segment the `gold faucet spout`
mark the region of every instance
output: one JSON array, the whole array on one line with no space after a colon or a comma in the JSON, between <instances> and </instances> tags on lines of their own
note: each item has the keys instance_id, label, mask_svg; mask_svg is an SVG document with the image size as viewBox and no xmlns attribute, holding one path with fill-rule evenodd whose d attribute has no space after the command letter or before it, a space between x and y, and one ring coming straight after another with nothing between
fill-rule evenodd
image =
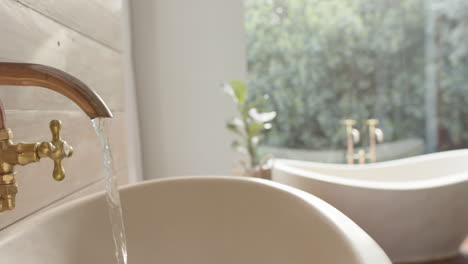
<instances>
[{"instance_id":1,"label":"gold faucet spout","mask_svg":"<svg viewBox=\"0 0 468 264\"><path fill-rule=\"evenodd\" d=\"M99 117L112 117L112 113L102 99L91 89L85 84L71 75L55 68L43 65L36 64L20 63L0 62L0 85L23 86L36 86L50 89L65 96L74 102L92 119Z\"/></svg>"}]
</instances>

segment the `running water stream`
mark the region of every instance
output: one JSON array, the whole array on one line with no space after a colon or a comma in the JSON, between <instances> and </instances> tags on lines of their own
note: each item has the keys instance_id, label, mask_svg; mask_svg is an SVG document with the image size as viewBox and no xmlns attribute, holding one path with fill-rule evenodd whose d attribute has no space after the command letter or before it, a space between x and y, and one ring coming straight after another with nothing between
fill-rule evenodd
<instances>
[{"instance_id":1,"label":"running water stream","mask_svg":"<svg viewBox=\"0 0 468 264\"><path fill-rule=\"evenodd\" d=\"M114 244L115 244L115 253L117 261L116 264L127 264L127 255L126 238L123 220L120 198L117 186L116 175L114 169L112 156L108 138L105 132L105 124L108 118L96 118L92 119L92 123L100 142L103 154L104 160L105 183L106 193L106 198L108 206L108 212L112 228Z\"/></svg>"}]
</instances>

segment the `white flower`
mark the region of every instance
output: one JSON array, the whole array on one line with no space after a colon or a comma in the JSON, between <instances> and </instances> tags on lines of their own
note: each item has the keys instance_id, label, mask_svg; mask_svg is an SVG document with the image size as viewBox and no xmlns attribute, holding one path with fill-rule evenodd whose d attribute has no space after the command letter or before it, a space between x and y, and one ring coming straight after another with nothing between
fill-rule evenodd
<instances>
[{"instance_id":1,"label":"white flower","mask_svg":"<svg viewBox=\"0 0 468 264\"><path fill-rule=\"evenodd\" d=\"M249 110L249 116L257 122L259 122L263 123L271 121L276 117L276 113L275 111L262 113L258 112L259 111L255 108Z\"/></svg>"}]
</instances>

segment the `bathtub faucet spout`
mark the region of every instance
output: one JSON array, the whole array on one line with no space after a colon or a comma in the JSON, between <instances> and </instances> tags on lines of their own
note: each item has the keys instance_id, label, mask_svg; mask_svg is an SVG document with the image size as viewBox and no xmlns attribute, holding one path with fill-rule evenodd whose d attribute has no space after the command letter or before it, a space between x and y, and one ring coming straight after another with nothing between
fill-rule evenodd
<instances>
[{"instance_id":1,"label":"bathtub faucet spout","mask_svg":"<svg viewBox=\"0 0 468 264\"><path fill-rule=\"evenodd\" d=\"M348 165L349 164L353 164L355 159L354 146L356 144L360 141L360 135L359 131L355 128L353 127L356 125L356 121L351 119L347 119L343 121L343 125L345 126L347 138L347 152L346 157Z\"/></svg>"},{"instance_id":2,"label":"bathtub faucet spout","mask_svg":"<svg viewBox=\"0 0 468 264\"><path fill-rule=\"evenodd\" d=\"M374 164L377 160L376 148L376 144L379 143L383 142L384 137L383 132L380 128L377 128L378 123L379 125L379 120L375 119L368 119L366 122L369 128L369 161Z\"/></svg>"}]
</instances>

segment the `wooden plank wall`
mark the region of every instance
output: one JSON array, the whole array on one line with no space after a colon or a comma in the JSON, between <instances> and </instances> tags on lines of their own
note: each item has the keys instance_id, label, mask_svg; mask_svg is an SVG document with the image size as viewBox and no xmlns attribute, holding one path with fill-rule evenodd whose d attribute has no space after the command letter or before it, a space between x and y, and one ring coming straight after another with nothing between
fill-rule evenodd
<instances>
[{"instance_id":1,"label":"wooden plank wall","mask_svg":"<svg viewBox=\"0 0 468 264\"><path fill-rule=\"evenodd\" d=\"M0 61L40 63L61 69L77 77L97 91L110 107L116 117L110 122L109 129L110 138L114 153L115 166L120 182L125 183L128 175L127 166L126 118L123 98L124 92L121 35L121 0L0 0ZM76 197L101 189L103 175L101 154L96 136L89 120L86 115L65 97L45 89L34 87L0 87L0 96L7 110L7 125L14 131L15 141L41 141L50 140L48 122L52 119L60 119L63 123L63 138L73 145L75 151L73 157L63 162L68 176L63 182L55 182L51 176L53 162L45 159L38 163L16 169L19 192L17 196L17 208L13 211L0 214L0 231L31 215Z\"/></svg>"}]
</instances>

